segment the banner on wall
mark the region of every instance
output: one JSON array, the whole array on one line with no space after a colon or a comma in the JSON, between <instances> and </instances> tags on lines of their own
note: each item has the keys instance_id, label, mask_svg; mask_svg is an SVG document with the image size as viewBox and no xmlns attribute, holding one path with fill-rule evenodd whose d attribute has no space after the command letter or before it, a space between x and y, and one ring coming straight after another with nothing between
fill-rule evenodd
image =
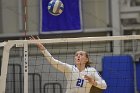
<instances>
[{"instance_id":1,"label":"banner on wall","mask_svg":"<svg viewBox=\"0 0 140 93\"><path fill-rule=\"evenodd\" d=\"M61 0L64 6L64 10L63 10L62 14L61 14L57 16L55 16L49 13L48 8L48 3L52 0L41 0L40 5L40 32L41 34L54 33L68 33L81 32L82 30L81 23L82 25L81 16L81 4L80 0Z\"/></svg>"}]
</instances>

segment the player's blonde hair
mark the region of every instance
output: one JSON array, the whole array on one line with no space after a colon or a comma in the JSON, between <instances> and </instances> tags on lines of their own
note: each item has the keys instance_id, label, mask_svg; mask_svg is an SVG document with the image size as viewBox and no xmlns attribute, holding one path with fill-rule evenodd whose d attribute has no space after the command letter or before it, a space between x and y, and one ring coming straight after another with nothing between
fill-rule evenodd
<instances>
[{"instance_id":1,"label":"player's blonde hair","mask_svg":"<svg viewBox=\"0 0 140 93\"><path fill-rule=\"evenodd\" d=\"M84 51L86 56L88 60L85 65L85 67L90 67L91 62L89 60L89 56L87 52L85 51Z\"/></svg>"}]
</instances>

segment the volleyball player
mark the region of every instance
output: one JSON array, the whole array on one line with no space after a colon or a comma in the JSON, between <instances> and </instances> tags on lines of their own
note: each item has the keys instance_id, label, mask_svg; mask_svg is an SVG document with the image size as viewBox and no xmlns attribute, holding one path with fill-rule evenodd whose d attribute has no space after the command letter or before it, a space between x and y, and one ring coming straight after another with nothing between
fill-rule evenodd
<instances>
[{"instance_id":1,"label":"volleyball player","mask_svg":"<svg viewBox=\"0 0 140 93\"><path fill-rule=\"evenodd\" d=\"M64 73L67 80L67 84L66 93L89 93L92 86L93 86L97 87L101 89L105 89L107 88L107 84L106 84L105 80L103 80L94 67L90 67L89 61L89 57L87 53L88 52L82 51L77 51L75 54L75 65L71 65L66 63L64 63L54 58L49 52L43 45L44 44L38 43L37 42L37 46L43 54L48 62L54 67L60 71ZM37 40L32 36L31 35L30 40ZM40 38L36 38L38 39Z\"/></svg>"}]
</instances>

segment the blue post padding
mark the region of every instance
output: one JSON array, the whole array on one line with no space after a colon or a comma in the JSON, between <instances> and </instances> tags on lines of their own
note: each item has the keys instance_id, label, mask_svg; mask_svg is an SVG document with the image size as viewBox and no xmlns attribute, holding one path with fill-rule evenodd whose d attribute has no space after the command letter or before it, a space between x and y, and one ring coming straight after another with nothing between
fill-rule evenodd
<instances>
[{"instance_id":1,"label":"blue post padding","mask_svg":"<svg viewBox=\"0 0 140 93\"><path fill-rule=\"evenodd\" d=\"M138 63L136 63L136 79L137 85L137 89L140 93L140 62Z\"/></svg>"},{"instance_id":2,"label":"blue post padding","mask_svg":"<svg viewBox=\"0 0 140 93\"><path fill-rule=\"evenodd\" d=\"M104 92L105 93L134 93L134 74L133 61L132 57L128 55L129 56L104 56L102 60L103 64L102 67L103 65L103 71L102 75L106 82L108 87L107 88Z\"/></svg>"}]
</instances>

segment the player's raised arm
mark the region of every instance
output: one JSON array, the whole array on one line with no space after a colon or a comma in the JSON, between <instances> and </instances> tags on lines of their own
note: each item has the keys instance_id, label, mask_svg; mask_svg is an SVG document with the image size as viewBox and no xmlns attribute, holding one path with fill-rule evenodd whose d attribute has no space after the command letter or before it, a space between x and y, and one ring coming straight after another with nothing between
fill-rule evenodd
<instances>
[{"instance_id":1,"label":"player's raised arm","mask_svg":"<svg viewBox=\"0 0 140 93\"><path fill-rule=\"evenodd\" d=\"M69 64L64 63L54 58L44 46L42 43L36 43L37 46L41 52L45 57L50 64L52 64L53 67L54 65L54 67L62 72L68 71L70 67L69 68ZM31 40L38 40L39 38L38 36L37 39L35 37L31 36L30 39Z\"/></svg>"}]
</instances>

